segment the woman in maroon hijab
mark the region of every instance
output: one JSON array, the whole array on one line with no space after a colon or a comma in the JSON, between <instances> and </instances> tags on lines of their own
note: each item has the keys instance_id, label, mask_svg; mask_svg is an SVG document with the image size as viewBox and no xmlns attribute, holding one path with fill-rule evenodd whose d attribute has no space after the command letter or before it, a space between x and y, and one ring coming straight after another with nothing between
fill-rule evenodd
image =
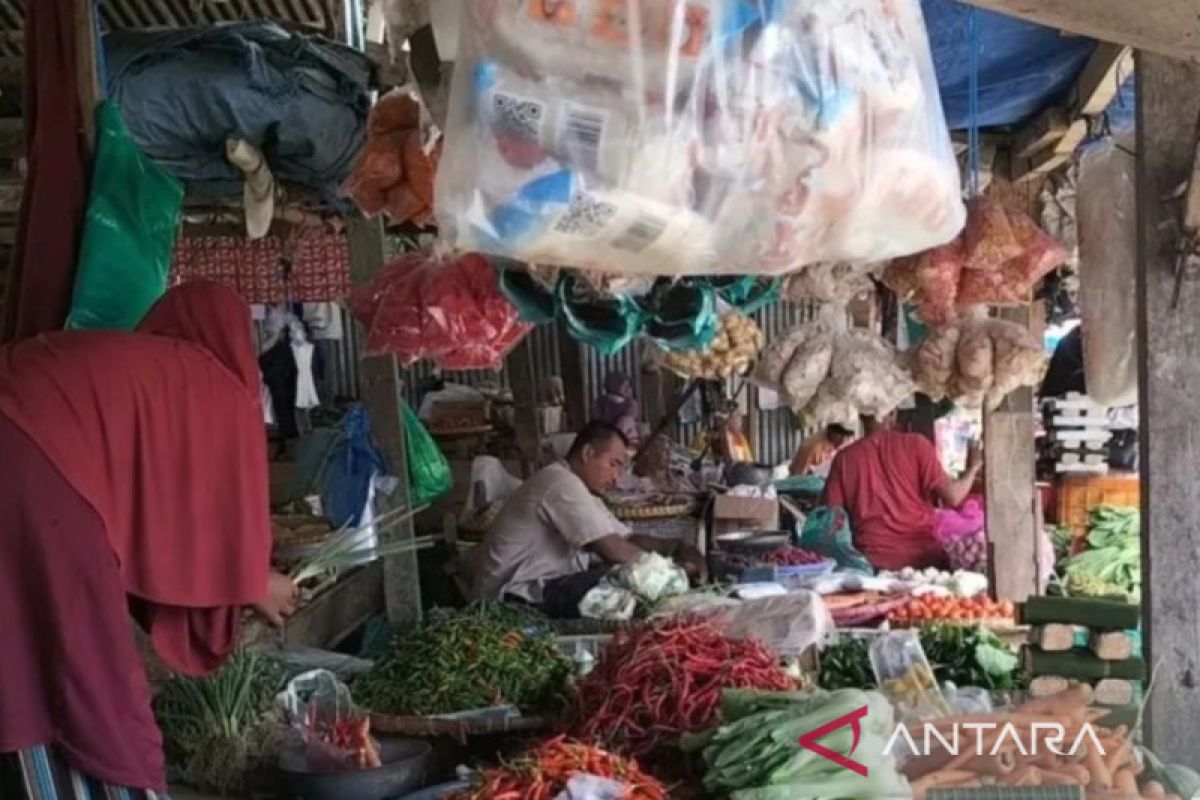
<instances>
[{"instance_id":1,"label":"woman in maroon hijab","mask_svg":"<svg viewBox=\"0 0 1200 800\"><path fill-rule=\"evenodd\" d=\"M130 798L166 792L161 737L152 715L150 688L128 623L131 611L165 662L177 671L195 676L216 669L237 644L243 609L253 606L275 623L293 609L295 589L285 577L271 572L266 445L249 311L234 291L209 283L191 283L167 292L134 333L66 332L39 336L0 349L0 456L5 462L0 492L0 742L0 790L7 800L3 775L22 774L24 793L34 799L105 797L103 786L128 788Z\"/></svg>"}]
</instances>

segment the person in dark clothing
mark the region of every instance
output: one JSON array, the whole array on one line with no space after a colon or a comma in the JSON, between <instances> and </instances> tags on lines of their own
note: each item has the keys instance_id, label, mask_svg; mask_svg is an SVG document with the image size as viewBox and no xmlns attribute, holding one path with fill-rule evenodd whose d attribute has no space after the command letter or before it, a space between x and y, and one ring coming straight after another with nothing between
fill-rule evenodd
<instances>
[{"instance_id":1,"label":"person in dark clothing","mask_svg":"<svg viewBox=\"0 0 1200 800\"><path fill-rule=\"evenodd\" d=\"M1052 357L1039 393L1041 398L1056 397L1063 397L1072 392L1087 394L1083 357L1082 326L1077 326L1060 341Z\"/></svg>"}]
</instances>

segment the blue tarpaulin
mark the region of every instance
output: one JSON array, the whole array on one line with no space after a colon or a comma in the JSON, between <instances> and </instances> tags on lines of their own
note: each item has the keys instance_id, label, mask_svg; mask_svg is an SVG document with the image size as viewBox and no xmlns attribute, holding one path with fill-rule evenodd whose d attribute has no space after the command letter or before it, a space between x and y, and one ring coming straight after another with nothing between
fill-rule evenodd
<instances>
[{"instance_id":1,"label":"blue tarpaulin","mask_svg":"<svg viewBox=\"0 0 1200 800\"><path fill-rule=\"evenodd\" d=\"M978 46L979 89L976 122L979 127L1015 125L1028 120L1046 107L1064 101L1097 44L1091 38L1065 36L1059 31L983 10L976 10L978 37L971 36L970 7L951 0L921 0L943 104L950 129L961 130L969 126L969 92L971 47Z\"/></svg>"}]
</instances>

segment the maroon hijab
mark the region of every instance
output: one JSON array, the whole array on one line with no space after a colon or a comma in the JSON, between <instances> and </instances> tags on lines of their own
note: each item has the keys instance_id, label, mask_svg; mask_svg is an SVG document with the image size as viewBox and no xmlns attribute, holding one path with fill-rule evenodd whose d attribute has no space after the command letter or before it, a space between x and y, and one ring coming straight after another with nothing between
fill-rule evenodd
<instances>
[{"instance_id":1,"label":"maroon hijab","mask_svg":"<svg viewBox=\"0 0 1200 800\"><path fill-rule=\"evenodd\" d=\"M117 557L125 590L136 602L161 654L173 667L189 673L213 668L236 641L235 615L197 613L241 608L265 597L271 545L266 448L248 306L232 290L204 281L169 290L134 333L66 332L42 335L0 349L0 410L34 442L103 521L108 542Z\"/></svg>"}]
</instances>

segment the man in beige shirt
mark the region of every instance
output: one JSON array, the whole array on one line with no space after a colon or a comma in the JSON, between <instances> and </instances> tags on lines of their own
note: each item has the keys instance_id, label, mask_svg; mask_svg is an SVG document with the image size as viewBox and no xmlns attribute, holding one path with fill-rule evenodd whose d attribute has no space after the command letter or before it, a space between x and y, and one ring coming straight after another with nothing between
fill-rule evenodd
<instances>
[{"instance_id":1,"label":"man in beige shirt","mask_svg":"<svg viewBox=\"0 0 1200 800\"><path fill-rule=\"evenodd\" d=\"M676 550L690 571L701 571L702 563L697 552L672 541L632 535L628 527L612 515L599 495L614 485L629 456L628 440L618 429L604 422L591 422L577 436L564 461L547 466L527 481L510 497L490 526L482 543L467 558L471 596L476 599L511 599L539 606L552 617L578 617L578 602L600 581L611 566L630 562L646 551L668 552ZM592 567L592 556L598 557L602 564Z\"/></svg>"}]
</instances>

